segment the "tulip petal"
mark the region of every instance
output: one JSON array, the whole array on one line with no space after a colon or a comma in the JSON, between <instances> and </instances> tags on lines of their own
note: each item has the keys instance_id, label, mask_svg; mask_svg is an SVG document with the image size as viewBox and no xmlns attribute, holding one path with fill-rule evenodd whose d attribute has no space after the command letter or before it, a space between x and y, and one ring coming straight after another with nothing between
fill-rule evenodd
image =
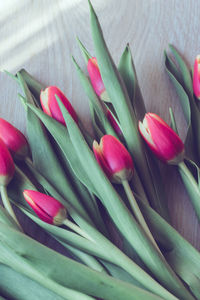
<instances>
[{"instance_id":1,"label":"tulip petal","mask_svg":"<svg viewBox=\"0 0 200 300\"><path fill-rule=\"evenodd\" d=\"M28 143L24 135L16 128L11 124L5 120L1 118L0 119L0 140L1 138L11 153L14 157L15 158L21 159L27 156L28 156L29 150Z\"/></svg>"},{"instance_id":2,"label":"tulip petal","mask_svg":"<svg viewBox=\"0 0 200 300\"><path fill-rule=\"evenodd\" d=\"M101 142L100 145L96 142L98 141L94 141L93 144L93 151L96 159L98 163L103 170L105 174L106 174L108 178L111 178L112 177L112 173L107 162L104 157L102 151L102 146Z\"/></svg>"},{"instance_id":3,"label":"tulip petal","mask_svg":"<svg viewBox=\"0 0 200 300\"><path fill-rule=\"evenodd\" d=\"M45 91L42 91L40 97L41 104L44 112L48 114L50 116L55 119L62 124L65 125L65 122L61 112L55 96L57 95L61 100L65 107L72 117L77 124L78 120L76 113L71 104L64 94L56 87L55 86L51 86L47 88L46 87Z\"/></svg>"},{"instance_id":4,"label":"tulip petal","mask_svg":"<svg viewBox=\"0 0 200 300\"><path fill-rule=\"evenodd\" d=\"M133 162L131 157L129 153L122 143L116 138L110 135L104 135L101 140L100 144L103 156L108 165L110 170L112 173L112 175L121 171L125 169L133 169Z\"/></svg>"},{"instance_id":5,"label":"tulip petal","mask_svg":"<svg viewBox=\"0 0 200 300\"><path fill-rule=\"evenodd\" d=\"M34 190L24 190L23 194L26 200L38 216L44 221L51 224L54 223L55 218L60 214L60 211L65 209L64 207L59 201L52 197Z\"/></svg>"},{"instance_id":6,"label":"tulip petal","mask_svg":"<svg viewBox=\"0 0 200 300\"><path fill-rule=\"evenodd\" d=\"M101 95L105 90L104 83L103 83L99 69L96 58L94 57L90 59L89 58L87 67L91 82L94 89L96 93L100 98L101 96Z\"/></svg>"},{"instance_id":7,"label":"tulip petal","mask_svg":"<svg viewBox=\"0 0 200 300\"><path fill-rule=\"evenodd\" d=\"M15 171L14 163L11 155L6 146L2 140L0 140L0 185L6 186L9 183L13 176Z\"/></svg>"},{"instance_id":8,"label":"tulip petal","mask_svg":"<svg viewBox=\"0 0 200 300\"><path fill-rule=\"evenodd\" d=\"M193 79L193 90L195 95L199 100L200 98L200 55L198 55L195 60L194 66Z\"/></svg>"},{"instance_id":9,"label":"tulip petal","mask_svg":"<svg viewBox=\"0 0 200 300\"><path fill-rule=\"evenodd\" d=\"M139 126L140 132L150 147L157 157L163 161L170 163L176 162L182 156L184 149L183 143L177 134L172 130L170 126L166 123L157 115L152 113L147 113L143 121L143 125L140 121Z\"/></svg>"}]
</instances>

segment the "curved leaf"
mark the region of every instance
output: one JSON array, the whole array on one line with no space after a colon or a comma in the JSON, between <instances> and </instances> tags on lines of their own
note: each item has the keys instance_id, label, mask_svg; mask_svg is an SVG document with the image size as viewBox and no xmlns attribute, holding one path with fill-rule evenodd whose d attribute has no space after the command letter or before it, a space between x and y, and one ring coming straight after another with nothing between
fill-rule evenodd
<instances>
[{"instance_id":1,"label":"curved leaf","mask_svg":"<svg viewBox=\"0 0 200 300\"><path fill-rule=\"evenodd\" d=\"M137 120L139 120L143 119L144 115L145 115L146 111L143 98L141 94L140 88L138 82L134 64L129 44L128 43L120 59L119 66L118 64L118 69L123 80L125 84L135 113Z\"/></svg>"},{"instance_id":2,"label":"curved leaf","mask_svg":"<svg viewBox=\"0 0 200 300\"><path fill-rule=\"evenodd\" d=\"M186 283L191 289L194 294L199 300L200 288L200 253L187 241L170 225L158 214L151 208L143 203L144 202L139 201L140 207L156 239L162 240L164 245L168 250L165 254L166 258L173 268L177 273Z\"/></svg>"},{"instance_id":3,"label":"curved leaf","mask_svg":"<svg viewBox=\"0 0 200 300\"><path fill-rule=\"evenodd\" d=\"M180 69L181 74L184 86L184 90L185 89L189 96L189 97L193 98L193 88L191 76L190 72L186 64L180 55L175 48L171 45L169 45L170 48L174 56L175 57Z\"/></svg>"}]
</instances>

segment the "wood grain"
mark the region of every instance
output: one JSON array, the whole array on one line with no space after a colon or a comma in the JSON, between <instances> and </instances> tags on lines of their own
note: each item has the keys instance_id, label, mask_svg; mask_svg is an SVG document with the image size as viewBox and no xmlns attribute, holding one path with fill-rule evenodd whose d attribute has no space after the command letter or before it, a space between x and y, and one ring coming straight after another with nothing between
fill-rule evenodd
<instances>
[{"instance_id":1,"label":"wood grain","mask_svg":"<svg viewBox=\"0 0 200 300\"><path fill-rule=\"evenodd\" d=\"M200 9L200 2L195 0L167 0L123 0L92 0L102 26L107 43L114 58L117 63L127 42L129 42L132 50L139 80L146 105L147 110L160 114L165 120L169 121L168 107L172 106L176 117L180 134L184 138L186 128L181 108L174 90L167 77L164 67L163 50L168 48L168 43L175 45L191 66L195 57L199 53L200 39L199 31L200 25L200 19L197 13ZM71 60L71 55L74 55L82 67L85 66L76 42L77 34L92 54L93 50L90 28L88 4L86 0L42 0L38 1L26 0L8 0L0 2L0 69L15 72L21 68L25 68L42 82L48 85L57 85L65 92L86 125L90 127L90 120L87 99L81 87ZM168 201L174 225L193 245L200 249L200 230L192 208L175 168L163 166L164 180L168 196ZM25 133L25 115L17 97L18 89L15 82L2 72L0 76L1 96L0 116L10 121ZM21 219L27 232L46 244L57 249L62 249L37 227L31 224L20 214Z\"/></svg>"}]
</instances>

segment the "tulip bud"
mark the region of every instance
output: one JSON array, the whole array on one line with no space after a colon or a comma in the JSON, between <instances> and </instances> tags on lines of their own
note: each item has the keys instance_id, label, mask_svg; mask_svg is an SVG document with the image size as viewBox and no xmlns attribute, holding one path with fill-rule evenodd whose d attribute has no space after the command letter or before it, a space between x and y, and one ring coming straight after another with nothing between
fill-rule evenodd
<instances>
[{"instance_id":1,"label":"tulip bud","mask_svg":"<svg viewBox=\"0 0 200 300\"><path fill-rule=\"evenodd\" d=\"M23 159L28 156L29 152L29 148L28 143L24 135L16 128L11 124L5 120L1 118L0 119L0 140L1 138L9 150L14 159L19 159L19 160Z\"/></svg>"},{"instance_id":2,"label":"tulip bud","mask_svg":"<svg viewBox=\"0 0 200 300\"><path fill-rule=\"evenodd\" d=\"M109 97L105 89L104 83L103 83L102 79L97 62L96 58L94 57L90 59L89 58L87 67L90 79L93 87L96 93L100 98L102 100L107 102L111 102L110 101Z\"/></svg>"},{"instance_id":3,"label":"tulip bud","mask_svg":"<svg viewBox=\"0 0 200 300\"><path fill-rule=\"evenodd\" d=\"M117 183L121 183L125 180L130 180L133 174L134 167L133 162L131 156L127 150L124 146L118 139L113 136L109 135L104 135L101 140L99 145L95 140L93 144L93 149L96 160L104 171L107 176L112 182Z\"/></svg>"},{"instance_id":4,"label":"tulip bud","mask_svg":"<svg viewBox=\"0 0 200 300\"><path fill-rule=\"evenodd\" d=\"M47 223L57 225L57 226L62 225L64 220L66 219L66 215L67 215L66 209L59 201L52 197L34 190L24 190L23 194L25 199L31 207L41 220Z\"/></svg>"},{"instance_id":5,"label":"tulip bud","mask_svg":"<svg viewBox=\"0 0 200 300\"><path fill-rule=\"evenodd\" d=\"M7 186L12 178L14 174L15 169L13 160L11 155L9 151L6 146L2 140L0 140L0 185L3 186Z\"/></svg>"},{"instance_id":6,"label":"tulip bud","mask_svg":"<svg viewBox=\"0 0 200 300\"><path fill-rule=\"evenodd\" d=\"M49 86L51 87L47 87L43 92L42 90L40 96L40 100L42 107L43 111L50 116L62 124L65 125L65 121L56 98L55 95L57 95L60 99L67 110L76 123L78 123L78 119L75 111L71 104L64 94L56 87L54 86Z\"/></svg>"},{"instance_id":7,"label":"tulip bud","mask_svg":"<svg viewBox=\"0 0 200 300\"><path fill-rule=\"evenodd\" d=\"M111 125L115 131L119 136L122 136L122 132L121 129L115 119L112 114L108 109L106 113L106 114L109 121Z\"/></svg>"},{"instance_id":8,"label":"tulip bud","mask_svg":"<svg viewBox=\"0 0 200 300\"><path fill-rule=\"evenodd\" d=\"M195 60L194 66L193 79L193 90L195 95L199 100L200 98L200 55L198 55Z\"/></svg>"},{"instance_id":9,"label":"tulip bud","mask_svg":"<svg viewBox=\"0 0 200 300\"><path fill-rule=\"evenodd\" d=\"M160 117L153 113L147 113L144 118L143 122L139 122L139 130L142 136L154 154L161 160L169 164L177 164L183 160L184 154L184 145L179 137L171 128L168 124L163 121Z\"/></svg>"}]
</instances>

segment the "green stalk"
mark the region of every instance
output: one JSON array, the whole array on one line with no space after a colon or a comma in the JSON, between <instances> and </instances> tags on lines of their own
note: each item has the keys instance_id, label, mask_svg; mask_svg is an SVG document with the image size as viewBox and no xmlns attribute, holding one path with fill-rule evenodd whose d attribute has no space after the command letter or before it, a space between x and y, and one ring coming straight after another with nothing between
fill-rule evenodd
<instances>
[{"instance_id":1,"label":"green stalk","mask_svg":"<svg viewBox=\"0 0 200 300\"><path fill-rule=\"evenodd\" d=\"M72 230L83 237L93 242L94 241L87 233L74 223L69 220L70 219L65 219L63 222L64 226L65 225Z\"/></svg>"},{"instance_id":2,"label":"green stalk","mask_svg":"<svg viewBox=\"0 0 200 300\"><path fill-rule=\"evenodd\" d=\"M23 230L17 219L17 218L11 205L7 192L7 187L2 185L1 185L0 189L2 201L6 210L16 223L17 224L19 229L23 232Z\"/></svg>"},{"instance_id":3,"label":"green stalk","mask_svg":"<svg viewBox=\"0 0 200 300\"><path fill-rule=\"evenodd\" d=\"M178 164L178 169L184 184L186 189L188 193L193 206L196 214L198 218L198 219L200 223L200 190L197 182L192 174L184 162L185 161L183 161Z\"/></svg>"},{"instance_id":4,"label":"green stalk","mask_svg":"<svg viewBox=\"0 0 200 300\"><path fill-rule=\"evenodd\" d=\"M71 246L57 238L55 239L64 246L72 255L76 260L78 259L82 262L87 266L99 272L101 272L108 275L108 273L101 263L95 258L92 256L79 250L74 247ZM55 238L53 235L51 236L54 238Z\"/></svg>"},{"instance_id":5,"label":"green stalk","mask_svg":"<svg viewBox=\"0 0 200 300\"><path fill-rule=\"evenodd\" d=\"M126 194L129 201L129 203L134 214L138 222L141 226L149 239L155 247L158 252L162 255L159 248L156 243L143 216L138 205L136 200L131 189L128 181L127 180L123 180L122 183L123 186Z\"/></svg>"}]
</instances>

